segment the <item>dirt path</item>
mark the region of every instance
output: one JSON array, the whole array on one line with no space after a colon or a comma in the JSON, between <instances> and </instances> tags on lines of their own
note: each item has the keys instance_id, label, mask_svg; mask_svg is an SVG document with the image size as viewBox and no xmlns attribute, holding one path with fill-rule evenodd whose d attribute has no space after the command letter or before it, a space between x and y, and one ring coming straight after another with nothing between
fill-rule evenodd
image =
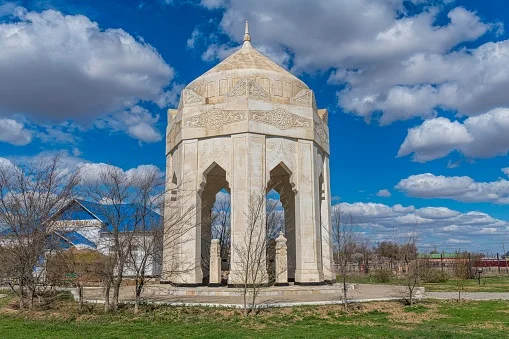
<instances>
[{"instance_id":1,"label":"dirt path","mask_svg":"<svg viewBox=\"0 0 509 339\"><path fill-rule=\"evenodd\" d=\"M461 292L461 299L468 300L509 300L509 292L505 293L495 292ZM458 292L426 292L425 295L426 298L439 299L458 299Z\"/></svg>"}]
</instances>

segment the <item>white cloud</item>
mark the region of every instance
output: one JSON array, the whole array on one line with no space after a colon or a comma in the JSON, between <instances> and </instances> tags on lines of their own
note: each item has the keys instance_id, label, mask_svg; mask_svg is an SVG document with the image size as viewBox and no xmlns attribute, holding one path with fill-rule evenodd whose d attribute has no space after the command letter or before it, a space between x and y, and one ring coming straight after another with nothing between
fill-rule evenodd
<instances>
[{"instance_id":1,"label":"white cloud","mask_svg":"<svg viewBox=\"0 0 509 339\"><path fill-rule=\"evenodd\" d=\"M451 199L464 202L491 202L501 204L509 204L509 181L503 179L493 182L477 182L473 179L467 176L454 176L450 177L442 176L436 176L430 173L414 175L400 181L396 186L397 189L409 196L423 198L430 198Z\"/></svg>"},{"instance_id":2,"label":"white cloud","mask_svg":"<svg viewBox=\"0 0 509 339\"><path fill-rule=\"evenodd\" d=\"M225 5L228 2L225 0L201 0L200 4L205 7L210 9L214 9L219 8Z\"/></svg>"},{"instance_id":3,"label":"white cloud","mask_svg":"<svg viewBox=\"0 0 509 339\"><path fill-rule=\"evenodd\" d=\"M413 160L422 162L443 157L448 154L459 145L467 144L473 140L472 136L468 132L465 126L456 121L452 122L445 118L439 117L440 118L426 120L422 125L408 130L408 135L399 149L398 156L404 156L415 152Z\"/></svg>"},{"instance_id":4,"label":"white cloud","mask_svg":"<svg viewBox=\"0 0 509 339\"><path fill-rule=\"evenodd\" d=\"M12 119L0 119L0 142L6 142L18 146L25 145L31 142L32 138L32 134L29 130L25 129L23 124L16 121Z\"/></svg>"},{"instance_id":5,"label":"white cloud","mask_svg":"<svg viewBox=\"0 0 509 339\"><path fill-rule=\"evenodd\" d=\"M0 114L26 113L39 120L66 120L70 118L89 122L105 112L112 112L142 100L159 102L174 75L174 70L166 63L155 49L141 39L137 39L121 29L101 29L97 23L82 15L65 15L58 11L30 12L19 6L13 13L13 21L0 24L0 86Z\"/></svg>"},{"instance_id":6,"label":"white cloud","mask_svg":"<svg viewBox=\"0 0 509 339\"><path fill-rule=\"evenodd\" d=\"M433 243L440 247L451 247L447 244L480 244L479 246L499 240L499 237L505 235L509 226L509 222L493 218L487 214L475 211L463 213L443 207L427 207L416 209L412 206L406 207L400 205L390 206L379 204L356 202L358 203L343 203L337 204L332 208L339 208L343 215L351 217L354 225L359 225L372 241L394 240L399 242L407 232L416 232L419 244Z\"/></svg>"},{"instance_id":7,"label":"white cloud","mask_svg":"<svg viewBox=\"0 0 509 339\"><path fill-rule=\"evenodd\" d=\"M106 116L95 121L94 125L100 129L110 129L114 131L123 131L134 138L144 142L155 142L160 141L162 137L156 125L159 120L159 115L150 113L148 110L140 106L137 105L120 112Z\"/></svg>"},{"instance_id":8,"label":"white cloud","mask_svg":"<svg viewBox=\"0 0 509 339\"><path fill-rule=\"evenodd\" d=\"M383 190L379 190L376 195L380 197L391 197L391 194L389 190L387 189L381 189Z\"/></svg>"},{"instance_id":9,"label":"white cloud","mask_svg":"<svg viewBox=\"0 0 509 339\"><path fill-rule=\"evenodd\" d=\"M109 164L101 163L84 163L78 163L77 167L81 168L82 182L85 183L95 183L99 182L104 178L101 176L105 174L109 171L118 171L119 174L127 176L125 178L141 177L146 174L155 172L157 174L162 177L163 173L154 165L140 165L137 167L126 170L120 168Z\"/></svg>"},{"instance_id":10,"label":"white cloud","mask_svg":"<svg viewBox=\"0 0 509 339\"><path fill-rule=\"evenodd\" d=\"M5 3L0 5L0 17L5 16L12 15L12 14L17 6L17 4L13 2L7 2Z\"/></svg>"},{"instance_id":11,"label":"white cloud","mask_svg":"<svg viewBox=\"0 0 509 339\"><path fill-rule=\"evenodd\" d=\"M501 23L484 23L476 13L462 7L455 7L451 1L412 1L416 6L411 11L406 9L410 1L400 0L349 0L337 1L319 0L311 2L304 0L237 0L223 1L201 1L206 8L225 7L218 32L225 32L233 41L242 41L244 20L249 19L252 39L255 46L271 56L278 55L283 64L292 65L292 71L299 73L332 70L329 82L347 85L338 95L340 105L346 110L370 120L374 114L384 124L417 116L428 118L433 116L437 107L444 107L457 110L462 114L474 115L509 102L505 94L509 87L509 77L504 70L508 60L509 41L489 43L473 49L453 49L460 44L476 40L490 30L498 35L504 31ZM204 59L221 58L232 51L230 45L221 45L214 41L204 54Z\"/></svg>"},{"instance_id":12,"label":"white cloud","mask_svg":"<svg viewBox=\"0 0 509 339\"><path fill-rule=\"evenodd\" d=\"M483 114L466 119L463 123L456 121L452 122L448 119L443 117L426 120L419 126L409 129L407 136L400 148L397 156L404 156L413 153L413 160L420 162L424 162L444 157L455 150L470 158L485 158L508 154L509 149L509 108L497 108Z\"/></svg>"},{"instance_id":13,"label":"white cloud","mask_svg":"<svg viewBox=\"0 0 509 339\"><path fill-rule=\"evenodd\" d=\"M507 168L503 168L502 170L505 174L509 176L509 167Z\"/></svg>"}]
</instances>

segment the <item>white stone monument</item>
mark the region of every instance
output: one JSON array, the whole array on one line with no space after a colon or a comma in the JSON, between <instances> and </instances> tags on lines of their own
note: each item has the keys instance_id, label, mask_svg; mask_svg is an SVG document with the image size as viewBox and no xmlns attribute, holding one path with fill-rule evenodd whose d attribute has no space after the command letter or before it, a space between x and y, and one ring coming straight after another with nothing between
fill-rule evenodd
<instances>
[{"instance_id":1,"label":"white stone monument","mask_svg":"<svg viewBox=\"0 0 509 339\"><path fill-rule=\"evenodd\" d=\"M212 287L221 285L221 262L220 247L220 243L219 239L212 239L210 247L210 259L209 272L210 276L208 285Z\"/></svg>"},{"instance_id":2,"label":"white stone monument","mask_svg":"<svg viewBox=\"0 0 509 339\"><path fill-rule=\"evenodd\" d=\"M287 240L284 236L282 231L276 239L275 258L275 282L276 286L288 286L288 267L287 260L288 262L287 253Z\"/></svg>"},{"instance_id":3,"label":"white stone monument","mask_svg":"<svg viewBox=\"0 0 509 339\"><path fill-rule=\"evenodd\" d=\"M317 109L314 93L306 84L253 48L246 21L246 30L242 47L237 51L188 85L182 92L178 109L169 110L166 145L167 169L167 204L181 204L182 211L188 211L190 207L196 207L195 218L187 223L191 230L183 235L181 243L165 242L162 281L188 286L204 284L209 280L208 264L211 233L209 215L217 193L223 189L231 194L231 248L236 246L244 234L250 196L260 191L267 192L273 189L279 193L285 216L285 234L288 250L288 280L303 285L321 284L335 279L331 266L332 253L330 223L331 198L330 189L328 113L326 109ZM236 285L235 276L241 276L241 264L234 250L230 250L230 267L229 284ZM165 214L175 213L167 209Z\"/></svg>"}]
</instances>

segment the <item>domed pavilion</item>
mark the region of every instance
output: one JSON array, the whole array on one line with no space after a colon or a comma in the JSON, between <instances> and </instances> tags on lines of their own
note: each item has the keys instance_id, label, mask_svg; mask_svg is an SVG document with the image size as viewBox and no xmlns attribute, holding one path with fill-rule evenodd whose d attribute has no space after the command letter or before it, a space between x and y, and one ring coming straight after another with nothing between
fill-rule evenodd
<instances>
[{"instance_id":1,"label":"domed pavilion","mask_svg":"<svg viewBox=\"0 0 509 339\"><path fill-rule=\"evenodd\" d=\"M252 47L247 21L243 47L192 82L182 91L178 108L169 110L166 144L167 174L165 205L165 228L179 228L179 232L170 229L165 236L163 255L163 281L185 286L195 286L208 283L210 273L211 213L218 191L228 192L231 196L231 221L228 276L228 285L240 285L246 268L245 254L238 251L250 238L255 202L261 200L265 214L266 194L273 190L278 193L281 203L280 213L285 217L280 233L286 238L287 254L286 266L288 281L303 285L316 285L335 280L332 267L331 208L328 117L327 110L317 108L313 91L302 81ZM265 232L265 220L256 232ZM176 205L182 215L176 219ZM263 264L263 269L268 269L269 265Z\"/></svg>"}]
</instances>

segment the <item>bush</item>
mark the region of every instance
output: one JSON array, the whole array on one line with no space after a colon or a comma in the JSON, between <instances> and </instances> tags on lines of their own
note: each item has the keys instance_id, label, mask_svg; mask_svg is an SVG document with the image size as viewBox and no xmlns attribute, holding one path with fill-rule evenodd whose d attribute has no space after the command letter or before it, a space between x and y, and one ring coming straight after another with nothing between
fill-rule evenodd
<instances>
[{"instance_id":1,"label":"bush","mask_svg":"<svg viewBox=\"0 0 509 339\"><path fill-rule=\"evenodd\" d=\"M438 269L428 269L423 275L423 281L426 283L443 283L449 280L449 277L447 273L442 271Z\"/></svg>"},{"instance_id":2,"label":"bush","mask_svg":"<svg viewBox=\"0 0 509 339\"><path fill-rule=\"evenodd\" d=\"M391 270L387 269L379 269L374 272L373 277L376 283L389 283L393 277L393 274Z\"/></svg>"}]
</instances>

